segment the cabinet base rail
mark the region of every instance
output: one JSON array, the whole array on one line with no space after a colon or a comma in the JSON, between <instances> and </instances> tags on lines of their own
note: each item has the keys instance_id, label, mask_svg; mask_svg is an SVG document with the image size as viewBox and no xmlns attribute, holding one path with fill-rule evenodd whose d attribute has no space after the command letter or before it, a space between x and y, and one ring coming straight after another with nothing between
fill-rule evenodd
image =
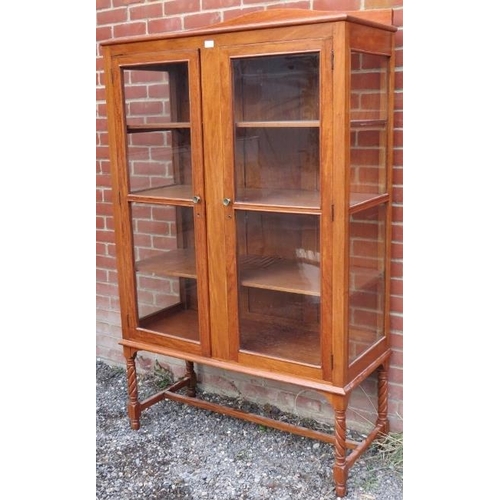
<instances>
[{"instance_id":1,"label":"cabinet base rail","mask_svg":"<svg viewBox=\"0 0 500 500\"><path fill-rule=\"evenodd\" d=\"M140 427L140 417L142 412L153 405L166 399L186 404L203 409L308 438L328 443L333 445L335 458L333 469L333 477L337 497L344 497L347 493L346 484L349 470L360 456L378 436L388 433L388 427L387 410L388 406L387 389L387 361L380 365L378 369L378 418L374 427L368 435L362 441L354 441L346 438L346 414L349 394L341 396L336 394L324 393L325 397L330 401L334 410L334 433L331 434L280 421L253 413L197 398L196 393L197 380L193 362L186 361L186 372L185 376L166 388L139 402L137 383L137 376L135 362L137 351L133 350L126 358L127 362L127 379L129 399L128 412L131 428L137 431ZM177 391L187 388L186 394L181 394Z\"/></svg>"}]
</instances>

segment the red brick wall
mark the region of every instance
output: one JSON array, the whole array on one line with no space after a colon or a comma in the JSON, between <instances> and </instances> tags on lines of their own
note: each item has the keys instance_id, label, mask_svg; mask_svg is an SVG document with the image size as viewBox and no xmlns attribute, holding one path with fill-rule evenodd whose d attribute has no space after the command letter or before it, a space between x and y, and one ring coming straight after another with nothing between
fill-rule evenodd
<instances>
[{"instance_id":1,"label":"red brick wall","mask_svg":"<svg viewBox=\"0 0 500 500\"><path fill-rule=\"evenodd\" d=\"M394 24L399 27L396 37L396 79L393 190L394 201L391 281L391 324L393 353L389 375L389 408L392 431L402 431L403 402L402 259L403 248L402 229L402 165L402 110L403 100L402 83L403 45L402 41L403 13L402 0L284 0L278 1L238 0L96 0L96 43L107 39L169 32L205 26L233 18L247 12L282 7L321 10L362 10L394 8ZM110 171L102 56L98 44L96 62L97 75L96 84L97 118L96 177L96 356L106 362L123 365L122 351L117 343L121 335L112 213ZM216 370L202 370L201 379L205 385L229 394L239 393L257 401L271 398L283 407L320 420L328 420L332 414L329 407L318 395L280 384L237 376L228 379ZM373 406L375 394L375 384L372 377L352 394L350 420L362 427L366 419L373 421ZM142 365L145 369L153 363L150 358L142 357ZM180 366L172 361L172 371L180 370Z\"/></svg>"}]
</instances>

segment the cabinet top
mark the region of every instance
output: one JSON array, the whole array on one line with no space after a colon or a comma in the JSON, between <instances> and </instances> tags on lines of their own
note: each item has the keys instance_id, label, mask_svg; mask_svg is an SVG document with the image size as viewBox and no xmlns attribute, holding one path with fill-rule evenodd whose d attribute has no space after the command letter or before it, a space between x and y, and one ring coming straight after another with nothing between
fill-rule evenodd
<instances>
[{"instance_id":1,"label":"cabinet top","mask_svg":"<svg viewBox=\"0 0 500 500\"><path fill-rule=\"evenodd\" d=\"M320 11L301 9L274 9L267 11L261 11L243 15L234 19L216 24L208 27L162 34L137 36L118 39L111 39L100 43L104 46L108 45L146 41L160 40L172 38L231 32L308 24L344 21L372 26L388 31L397 31L396 27L392 25L392 9L338 12L332 11Z\"/></svg>"}]
</instances>

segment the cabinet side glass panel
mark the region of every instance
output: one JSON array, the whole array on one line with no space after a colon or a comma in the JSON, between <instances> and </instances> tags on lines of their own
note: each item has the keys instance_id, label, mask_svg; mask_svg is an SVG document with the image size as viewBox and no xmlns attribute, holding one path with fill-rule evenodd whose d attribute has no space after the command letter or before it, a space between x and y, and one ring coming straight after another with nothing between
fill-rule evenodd
<instances>
[{"instance_id":1,"label":"cabinet side glass panel","mask_svg":"<svg viewBox=\"0 0 500 500\"><path fill-rule=\"evenodd\" d=\"M320 264L319 241L319 216L248 211L237 210L236 214L238 259L238 294L240 350L270 357L316 366L320 366Z\"/></svg>"},{"instance_id":2,"label":"cabinet side glass panel","mask_svg":"<svg viewBox=\"0 0 500 500\"><path fill-rule=\"evenodd\" d=\"M276 206L298 206L308 208L319 208L319 53L300 53L294 54L262 56L232 59L232 72L235 160L235 179L236 201L240 202Z\"/></svg>"},{"instance_id":3,"label":"cabinet side glass panel","mask_svg":"<svg viewBox=\"0 0 500 500\"><path fill-rule=\"evenodd\" d=\"M386 215L386 205L382 204L350 215L349 226L349 362L354 361L385 335L384 315L385 309L385 297Z\"/></svg>"},{"instance_id":4,"label":"cabinet side glass panel","mask_svg":"<svg viewBox=\"0 0 500 500\"><path fill-rule=\"evenodd\" d=\"M148 195L185 199L192 197L192 186L191 145L189 115L188 69L186 61L181 63L157 64L123 69L125 110L127 133L127 145L129 188L132 193L141 192Z\"/></svg>"},{"instance_id":5,"label":"cabinet side glass panel","mask_svg":"<svg viewBox=\"0 0 500 500\"><path fill-rule=\"evenodd\" d=\"M389 59L385 56L363 53L351 52L351 91L350 114L350 155L351 159L350 174L351 205L365 201L376 195L385 193L387 189L386 167L387 159L387 127Z\"/></svg>"},{"instance_id":6,"label":"cabinet side glass panel","mask_svg":"<svg viewBox=\"0 0 500 500\"><path fill-rule=\"evenodd\" d=\"M197 283L193 210L189 207L136 203L131 204L137 307L139 318L139 326L155 332L194 341L199 341Z\"/></svg>"}]
</instances>

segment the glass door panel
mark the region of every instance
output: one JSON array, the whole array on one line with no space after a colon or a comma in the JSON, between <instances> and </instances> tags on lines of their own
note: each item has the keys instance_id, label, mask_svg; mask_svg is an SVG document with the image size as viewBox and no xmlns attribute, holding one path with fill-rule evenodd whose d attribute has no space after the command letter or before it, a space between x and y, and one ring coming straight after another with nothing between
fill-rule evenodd
<instances>
[{"instance_id":1,"label":"glass door panel","mask_svg":"<svg viewBox=\"0 0 500 500\"><path fill-rule=\"evenodd\" d=\"M123 70L124 89L126 124L130 129L153 128L160 125L176 125L183 124L188 126L190 120L188 82L188 62L157 63L133 66Z\"/></svg>"},{"instance_id":2,"label":"glass door panel","mask_svg":"<svg viewBox=\"0 0 500 500\"><path fill-rule=\"evenodd\" d=\"M183 130L160 130L141 133L128 134L128 142L127 147L128 153L129 183L131 192L151 196L157 196L171 198L189 199L193 196L190 136L190 129Z\"/></svg>"},{"instance_id":3,"label":"glass door panel","mask_svg":"<svg viewBox=\"0 0 500 500\"><path fill-rule=\"evenodd\" d=\"M235 58L231 60L233 100L235 159L235 201L241 203L280 207L319 208L319 52Z\"/></svg>"},{"instance_id":4,"label":"glass door panel","mask_svg":"<svg viewBox=\"0 0 500 500\"><path fill-rule=\"evenodd\" d=\"M239 317L240 350L316 366L320 366L320 264L319 241L319 217L313 215L276 213L236 210Z\"/></svg>"},{"instance_id":5,"label":"glass door panel","mask_svg":"<svg viewBox=\"0 0 500 500\"><path fill-rule=\"evenodd\" d=\"M127 143L129 186L130 192L148 196L187 200L193 197L192 183L190 111L188 76L188 62L173 62L136 66L123 70L125 111L127 130Z\"/></svg>"},{"instance_id":6,"label":"glass door panel","mask_svg":"<svg viewBox=\"0 0 500 500\"><path fill-rule=\"evenodd\" d=\"M132 203L131 207L134 250L136 296L139 326L153 332L178 337L186 340L199 341L197 274L196 269L193 207L187 207L140 203Z\"/></svg>"},{"instance_id":7,"label":"glass door panel","mask_svg":"<svg viewBox=\"0 0 500 500\"><path fill-rule=\"evenodd\" d=\"M350 151L351 162L350 171L350 201L352 206L362 203L388 191L386 170L387 158L388 93L389 79L389 58L385 56L363 53L351 52L351 92L350 125L351 144Z\"/></svg>"},{"instance_id":8,"label":"glass door panel","mask_svg":"<svg viewBox=\"0 0 500 500\"><path fill-rule=\"evenodd\" d=\"M382 204L351 215L349 223L349 250L350 256L349 263L349 361L353 362L384 336L385 297L386 215L386 204Z\"/></svg>"},{"instance_id":9,"label":"glass door panel","mask_svg":"<svg viewBox=\"0 0 500 500\"><path fill-rule=\"evenodd\" d=\"M314 53L297 54L272 55L233 59L232 66L234 96L235 106L234 110L236 122L250 122L300 121L319 121L319 53Z\"/></svg>"}]
</instances>

